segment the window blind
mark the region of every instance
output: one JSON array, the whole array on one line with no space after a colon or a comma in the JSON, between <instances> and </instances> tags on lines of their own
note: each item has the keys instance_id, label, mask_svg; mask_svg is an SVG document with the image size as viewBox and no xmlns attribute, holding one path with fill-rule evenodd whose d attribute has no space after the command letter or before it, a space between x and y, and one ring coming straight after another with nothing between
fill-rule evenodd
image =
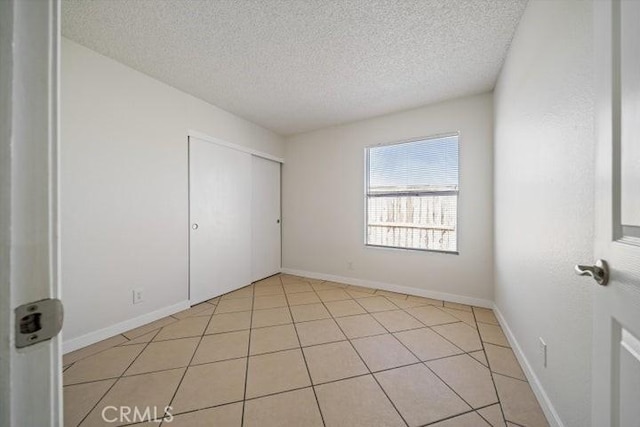
<instances>
[{"instance_id":1,"label":"window blind","mask_svg":"<svg viewBox=\"0 0 640 427\"><path fill-rule=\"evenodd\" d=\"M368 245L415 249L457 252L457 207L459 182L458 135L448 135L401 143L369 147L366 151L367 176L366 193L367 206L366 243Z\"/></svg>"}]
</instances>

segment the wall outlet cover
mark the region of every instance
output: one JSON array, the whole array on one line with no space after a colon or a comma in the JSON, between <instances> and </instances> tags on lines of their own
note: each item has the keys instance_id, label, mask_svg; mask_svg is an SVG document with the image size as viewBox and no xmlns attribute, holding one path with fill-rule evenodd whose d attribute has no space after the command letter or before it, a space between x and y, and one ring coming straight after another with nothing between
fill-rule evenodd
<instances>
[{"instance_id":1,"label":"wall outlet cover","mask_svg":"<svg viewBox=\"0 0 640 427\"><path fill-rule=\"evenodd\" d=\"M133 289L133 304L138 304L143 302L143 288Z\"/></svg>"}]
</instances>

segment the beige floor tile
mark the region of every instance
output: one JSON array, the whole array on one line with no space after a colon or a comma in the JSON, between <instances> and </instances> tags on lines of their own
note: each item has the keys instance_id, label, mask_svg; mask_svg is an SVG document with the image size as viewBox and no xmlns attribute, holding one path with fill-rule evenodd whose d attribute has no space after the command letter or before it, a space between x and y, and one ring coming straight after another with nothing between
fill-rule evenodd
<instances>
[{"instance_id":1,"label":"beige floor tile","mask_svg":"<svg viewBox=\"0 0 640 427\"><path fill-rule=\"evenodd\" d=\"M126 343L128 340L122 335L116 335L114 336L96 343L68 353L63 356L63 365L65 366L89 356L93 355L110 348Z\"/></svg>"},{"instance_id":2,"label":"beige floor tile","mask_svg":"<svg viewBox=\"0 0 640 427\"><path fill-rule=\"evenodd\" d=\"M283 294L281 295L258 296L254 298L254 304L253 308L254 310L284 307L288 306L286 298Z\"/></svg>"},{"instance_id":3,"label":"beige floor tile","mask_svg":"<svg viewBox=\"0 0 640 427\"><path fill-rule=\"evenodd\" d=\"M404 330L419 328L423 327L423 324L402 310L395 310L391 311L387 311L375 313L372 314L385 328L391 332L396 332Z\"/></svg>"},{"instance_id":4,"label":"beige floor tile","mask_svg":"<svg viewBox=\"0 0 640 427\"><path fill-rule=\"evenodd\" d=\"M142 351L146 344L137 345L114 347L83 359L76 362L63 373L63 381L65 385L80 383L118 377L122 374Z\"/></svg>"},{"instance_id":5,"label":"beige floor tile","mask_svg":"<svg viewBox=\"0 0 640 427\"><path fill-rule=\"evenodd\" d=\"M295 322L300 322L330 318L330 313L326 309L323 304L319 303L320 304L310 304L294 306L290 307Z\"/></svg>"},{"instance_id":6,"label":"beige floor tile","mask_svg":"<svg viewBox=\"0 0 640 427\"><path fill-rule=\"evenodd\" d=\"M250 355L255 355L265 353L290 349L300 347L294 326L291 324L289 325L284 325L261 328L251 330L250 351Z\"/></svg>"},{"instance_id":7,"label":"beige floor tile","mask_svg":"<svg viewBox=\"0 0 640 427\"><path fill-rule=\"evenodd\" d=\"M252 298L239 298L237 299L233 299L221 300L218 304L214 315L218 314L237 312L252 310Z\"/></svg>"},{"instance_id":8,"label":"beige floor tile","mask_svg":"<svg viewBox=\"0 0 640 427\"><path fill-rule=\"evenodd\" d=\"M437 421L470 410L469 406L463 401L427 368L422 363L382 372L375 374L382 387L410 426L418 426Z\"/></svg>"},{"instance_id":9,"label":"beige floor tile","mask_svg":"<svg viewBox=\"0 0 640 427\"><path fill-rule=\"evenodd\" d=\"M315 387L320 407L327 427L398 427L406 425L389 400L371 375L359 377L321 385Z\"/></svg>"},{"instance_id":10,"label":"beige floor tile","mask_svg":"<svg viewBox=\"0 0 640 427\"><path fill-rule=\"evenodd\" d=\"M286 294L304 293L308 292L312 292L314 291L310 284L301 282L299 283L295 283L285 284L284 286L284 290Z\"/></svg>"},{"instance_id":11,"label":"beige floor tile","mask_svg":"<svg viewBox=\"0 0 640 427\"><path fill-rule=\"evenodd\" d=\"M296 282L301 281L306 282L307 280L308 279L301 276L299 276L288 274L282 274L278 276L282 281L284 283Z\"/></svg>"},{"instance_id":12,"label":"beige floor tile","mask_svg":"<svg viewBox=\"0 0 640 427\"><path fill-rule=\"evenodd\" d=\"M316 291L318 292L322 291L335 290L343 289L343 287L337 284L331 283L333 282L324 281L321 283L311 283L312 288Z\"/></svg>"},{"instance_id":13,"label":"beige floor tile","mask_svg":"<svg viewBox=\"0 0 640 427\"><path fill-rule=\"evenodd\" d=\"M250 310L245 312L241 312L221 314L214 314L211 319L210 323L205 333L207 334L211 334L236 331L250 328L251 320L251 314Z\"/></svg>"},{"instance_id":14,"label":"beige floor tile","mask_svg":"<svg viewBox=\"0 0 640 427\"><path fill-rule=\"evenodd\" d=\"M484 351L480 350L481 351L477 351L468 353L473 358L478 361L486 367L489 367L489 365L486 357Z\"/></svg>"},{"instance_id":15,"label":"beige floor tile","mask_svg":"<svg viewBox=\"0 0 640 427\"><path fill-rule=\"evenodd\" d=\"M481 323L477 325L481 338L483 342L503 346L510 347L509 343L500 326L488 324Z\"/></svg>"},{"instance_id":16,"label":"beige floor tile","mask_svg":"<svg viewBox=\"0 0 640 427\"><path fill-rule=\"evenodd\" d=\"M184 373L184 369L178 369L120 378L92 411L81 425L86 426L102 426L106 424L102 417L103 409L108 418L113 419L115 413L104 408L126 406L131 408L138 407L143 411L148 407L161 414L168 405ZM107 423L107 425L117 425L126 424L123 419L124 422Z\"/></svg>"},{"instance_id":17,"label":"beige floor tile","mask_svg":"<svg viewBox=\"0 0 640 427\"><path fill-rule=\"evenodd\" d=\"M324 283L326 285L341 288L347 288L349 285L345 283L338 282L332 281L324 281L321 283Z\"/></svg>"},{"instance_id":18,"label":"beige floor tile","mask_svg":"<svg viewBox=\"0 0 640 427\"><path fill-rule=\"evenodd\" d=\"M303 357L302 353L300 349L285 351L249 357L247 385L246 395L247 399L309 386L311 383Z\"/></svg>"},{"instance_id":19,"label":"beige floor tile","mask_svg":"<svg viewBox=\"0 0 640 427\"><path fill-rule=\"evenodd\" d=\"M375 297L375 295L372 291L371 293L367 292L363 292L358 290L353 290L348 288L344 290L353 298L356 299L368 298L371 297Z\"/></svg>"},{"instance_id":20,"label":"beige floor tile","mask_svg":"<svg viewBox=\"0 0 640 427\"><path fill-rule=\"evenodd\" d=\"M336 320L339 325L348 338L356 338L387 333L387 332L375 319L375 318L368 314L359 315L339 318Z\"/></svg>"},{"instance_id":21,"label":"beige floor tile","mask_svg":"<svg viewBox=\"0 0 640 427\"><path fill-rule=\"evenodd\" d=\"M213 305L217 305L220 299L220 297L217 297L210 299L206 301L208 303Z\"/></svg>"},{"instance_id":22,"label":"beige floor tile","mask_svg":"<svg viewBox=\"0 0 640 427\"><path fill-rule=\"evenodd\" d=\"M387 334L355 339L352 342L357 351L363 359L370 370L374 372L419 362L415 356L391 334Z\"/></svg>"},{"instance_id":23,"label":"beige floor tile","mask_svg":"<svg viewBox=\"0 0 640 427\"><path fill-rule=\"evenodd\" d=\"M335 288L337 289L333 289L323 290L317 291L318 296L323 302L327 302L344 300L348 300L352 299L350 295L346 293L343 289L339 289Z\"/></svg>"},{"instance_id":24,"label":"beige floor tile","mask_svg":"<svg viewBox=\"0 0 640 427\"><path fill-rule=\"evenodd\" d=\"M369 372L367 368L349 342L348 341L338 342L309 347L303 349L313 384L317 384L365 374Z\"/></svg>"},{"instance_id":25,"label":"beige floor tile","mask_svg":"<svg viewBox=\"0 0 640 427\"><path fill-rule=\"evenodd\" d=\"M292 323L292 318L288 307L281 307L279 308L266 309L260 310L256 310L253 312L252 327L255 328L287 324Z\"/></svg>"},{"instance_id":26,"label":"beige floor tile","mask_svg":"<svg viewBox=\"0 0 640 427\"><path fill-rule=\"evenodd\" d=\"M279 286L270 286L256 287L254 291L254 297L263 296L284 295L284 289L283 287L278 285Z\"/></svg>"},{"instance_id":27,"label":"beige floor tile","mask_svg":"<svg viewBox=\"0 0 640 427\"><path fill-rule=\"evenodd\" d=\"M428 328L424 328L414 330L395 333L394 335L419 358L424 361L450 356L463 353L463 351L439 335Z\"/></svg>"},{"instance_id":28,"label":"beige floor tile","mask_svg":"<svg viewBox=\"0 0 640 427\"><path fill-rule=\"evenodd\" d=\"M188 317L192 317L195 315L200 315L200 313L207 311L211 311L211 309L215 308L213 305L205 302L194 306L186 310L173 314L172 317L179 319L183 319Z\"/></svg>"},{"instance_id":29,"label":"beige floor tile","mask_svg":"<svg viewBox=\"0 0 640 427\"><path fill-rule=\"evenodd\" d=\"M408 296L405 294L395 292L380 290L378 290L374 293L377 295L383 296L391 299L395 301L396 300L407 300Z\"/></svg>"},{"instance_id":30,"label":"beige floor tile","mask_svg":"<svg viewBox=\"0 0 640 427\"><path fill-rule=\"evenodd\" d=\"M160 332L154 337L153 341L159 341L175 339L179 338L196 337L202 336L209 321L209 319L205 317L188 317L184 319L162 328Z\"/></svg>"},{"instance_id":31,"label":"beige floor tile","mask_svg":"<svg viewBox=\"0 0 640 427\"><path fill-rule=\"evenodd\" d=\"M251 286L247 286L234 291L233 291L221 296L221 301L233 299L247 298L251 298L253 295L253 287Z\"/></svg>"},{"instance_id":32,"label":"beige floor tile","mask_svg":"<svg viewBox=\"0 0 640 427\"><path fill-rule=\"evenodd\" d=\"M189 367L171 405L175 414L192 410L199 409L243 400L246 368L246 359L231 360Z\"/></svg>"},{"instance_id":33,"label":"beige floor tile","mask_svg":"<svg viewBox=\"0 0 640 427\"><path fill-rule=\"evenodd\" d=\"M422 306L429 305L425 303L425 302L407 299L405 300L399 300L395 299L397 300L393 300L394 306L395 304L398 308L405 309Z\"/></svg>"},{"instance_id":34,"label":"beige floor tile","mask_svg":"<svg viewBox=\"0 0 640 427\"><path fill-rule=\"evenodd\" d=\"M452 302L444 301L444 307L455 309L468 312L471 313L472 311L472 307L468 305Z\"/></svg>"},{"instance_id":35,"label":"beige floor tile","mask_svg":"<svg viewBox=\"0 0 640 427\"><path fill-rule=\"evenodd\" d=\"M475 411L480 415L493 427L505 427L505 423L499 403L494 405L490 406Z\"/></svg>"},{"instance_id":36,"label":"beige floor tile","mask_svg":"<svg viewBox=\"0 0 640 427\"><path fill-rule=\"evenodd\" d=\"M260 280L261 281L257 281L254 285L263 284L278 283L282 283L289 280L302 280L301 278L299 279L294 277L294 276L282 274L276 274Z\"/></svg>"},{"instance_id":37,"label":"beige floor tile","mask_svg":"<svg viewBox=\"0 0 640 427\"><path fill-rule=\"evenodd\" d=\"M432 329L466 352L481 350L482 346L478 334L477 330L469 326L462 322L458 322L458 323L435 326Z\"/></svg>"},{"instance_id":38,"label":"beige floor tile","mask_svg":"<svg viewBox=\"0 0 640 427\"><path fill-rule=\"evenodd\" d=\"M526 381L526 378L512 350L508 348L492 345L494 344L485 343L485 350L491 371L497 373L516 378Z\"/></svg>"},{"instance_id":39,"label":"beige floor tile","mask_svg":"<svg viewBox=\"0 0 640 427\"><path fill-rule=\"evenodd\" d=\"M458 416L430 425L430 427L492 427L486 421L475 412L471 412L463 415Z\"/></svg>"},{"instance_id":40,"label":"beige floor tile","mask_svg":"<svg viewBox=\"0 0 640 427\"><path fill-rule=\"evenodd\" d=\"M215 312L216 306L217 305L209 304L211 307L193 314L193 316L204 317L210 317Z\"/></svg>"},{"instance_id":41,"label":"beige floor tile","mask_svg":"<svg viewBox=\"0 0 640 427\"><path fill-rule=\"evenodd\" d=\"M241 331L204 336L198 347L191 363L193 365L208 363L235 358L247 357L248 353L249 339L249 330Z\"/></svg>"},{"instance_id":42,"label":"beige floor tile","mask_svg":"<svg viewBox=\"0 0 640 427\"><path fill-rule=\"evenodd\" d=\"M470 326L476 328L476 324L474 316L472 312L445 307L442 308L442 310L456 318L458 320L462 321Z\"/></svg>"},{"instance_id":43,"label":"beige floor tile","mask_svg":"<svg viewBox=\"0 0 640 427\"><path fill-rule=\"evenodd\" d=\"M146 334L125 342L121 344L122 346L138 344L144 344L149 342L159 333L159 329Z\"/></svg>"},{"instance_id":44,"label":"beige floor tile","mask_svg":"<svg viewBox=\"0 0 640 427\"><path fill-rule=\"evenodd\" d=\"M365 287L353 285L348 285L345 289L347 292L352 291L369 294L375 294L376 290L372 288Z\"/></svg>"},{"instance_id":45,"label":"beige floor tile","mask_svg":"<svg viewBox=\"0 0 640 427\"><path fill-rule=\"evenodd\" d=\"M177 322L175 318L169 316L147 324L131 330L124 333L122 335L129 339L134 339L141 336L153 331L157 330L172 323Z\"/></svg>"},{"instance_id":46,"label":"beige floor tile","mask_svg":"<svg viewBox=\"0 0 640 427\"><path fill-rule=\"evenodd\" d=\"M76 427L82 420L91 410L94 406L105 394L116 381L114 378L110 380L106 380L75 385L65 386L63 390L64 394L64 425Z\"/></svg>"},{"instance_id":47,"label":"beige floor tile","mask_svg":"<svg viewBox=\"0 0 640 427\"><path fill-rule=\"evenodd\" d=\"M505 417L505 419L527 427L544 427L548 426L546 419L538 403L536 398L527 382L503 376L495 373L493 376Z\"/></svg>"},{"instance_id":48,"label":"beige floor tile","mask_svg":"<svg viewBox=\"0 0 640 427\"><path fill-rule=\"evenodd\" d=\"M302 346L307 346L344 340L347 339L333 319L323 319L319 320L299 323L295 325Z\"/></svg>"},{"instance_id":49,"label":"beige floor tile","mask_svg":"<svg viewBox=\"0 0 640 427\"><path fill-rule=\"evenodd\" d=\"M201 338L196 337L194 338L186 338L167 341L154 342L150 343L125 373L125 375L131 375L162 370L184 367L188 365Z\"/></svg>"},{"instance_id":50,"label":"beige floor tile","mask_svg":"<svg viewBox=\"0 0 640 427\"><path fill-rule=\"evenodd\" d=\"M307 304L322 303L315 292L303 292L297 293L287 294L288 302L290 306L294 306Z\"/></svg>"},{"instance_id":51,"label":"beige floor tile","mask_svg":"<svg viewBox=\"0 0 640 427\"><path fill-rule=\"evenodd\" d=\"M458 319L447 313L443 310L437 307L429 305L406 309L409 314L413 316L426 325L431 326L450 323L459 321Z\"/></svg>"},{"instance_id":52,"label":"beige floor tile","mask_svg":"<svg viewBox=\"0 0 640 427\"><path fill-rule=\"evenodd\" d=\"M436 375L448 385L470 405L474 408L478 408L498 402L497 396L489 370L484 366L470 356L465 354L427 362L426 365L436 373Z\"/></svg>"},{"instance_id":53,"label":"beige floor tile","mask_svg":"<svg viewBox=\"0 0 640 427\"><path fill-rule=\"evenodd\" d=\"M300 390L297 390L247 401L245 405L244 423L244 427L282 427L286 426L323 427L323 423L312 387Z\"/></svg>"},{"instance_id":54,"label":"beige floor tile","mask_svg":"<svg viewBox=\"0 0 640 427\"><path fill-rule=\"evenodd\" d=\"M346 316L367 313L355 300L350 299L347 300L328 302L325 303L326 307L329 311L334 317L341 317Z\"/></svg>"},{"instance_id":55,"label":"beige floor tile","mask_svg":"<svg viewBox=\"0 0 640 427\"><path fill-rule=\"evenodd\" d=\"M239 402L213 408L205 409L174 416L171 422L165 422L164 425L172 427L226 427L241 427L242 423L242 419L243 403Z\"/></svg>"},{"instance_id":56,"label":"beige floor tile","mask_svg":"<svg viewBox=\"0 0 640 427\"><path fill-rule=\"evenodd\" d=\"M474 307L473 309L477 322L479 322L491 324L498 325L498 322L493 310L482 308Z\"/></svg>"},{"instance_id":57,"label":"beige floor tile","mask_svg":"<svg viewBox=\"0 0 640 427\"><path fill-rule=\"evenodd\" d=\"M358 303L369 313L379 312L398 309L399 308L387 299L387 298L380 296L375 296L373 297L358 299Z\"/></svg>"},{"instance_id":58,"label":"beige floor tile","mask_svg":"<svg viewBox=\"0 0 640 427\"><path fill-rule=\"evenodd\" d=\"M411 296L408 296L408 301L419 302L424 305L432 305L441 307L444 305L443 301L435 299L423 297L413 296L409 295Z\"/></svg>"}]
</instances>

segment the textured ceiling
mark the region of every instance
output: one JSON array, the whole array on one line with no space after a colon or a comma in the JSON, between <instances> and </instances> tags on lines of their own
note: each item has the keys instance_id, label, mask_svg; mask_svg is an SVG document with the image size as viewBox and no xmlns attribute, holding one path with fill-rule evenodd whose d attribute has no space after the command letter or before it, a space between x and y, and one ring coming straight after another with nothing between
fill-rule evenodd
<instances>
[{"instance_id":1,"label":"textured ceiling","mask_svg":"<svg viewBox=\"0 0 640 427\"><path fill-rule=\"evenodd\" d=\"M279 133L286 135L416 107L441 100L487 91L493 88L514 32L527 0L161 0L64 0L62 7L63 35L77 42L168 84Z\"/></svg>"}]
</instances>

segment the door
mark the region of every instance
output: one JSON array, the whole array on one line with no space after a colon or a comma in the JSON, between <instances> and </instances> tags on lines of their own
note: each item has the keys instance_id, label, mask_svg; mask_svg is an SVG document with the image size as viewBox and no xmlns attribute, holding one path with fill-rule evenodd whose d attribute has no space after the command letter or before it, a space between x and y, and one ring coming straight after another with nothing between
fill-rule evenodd
<instances>
[{"instance_id":1,"label":"door","mask_svg":"<svg viewBox=\"0 0 640 427\"><path fill-rule=\"evenodd\" d=\"M196 138L189 137L189 185L190 207L190 303L196 304L251 283L251 204L252 182L251 178L252 156L247 153Z\"/></svg>"},{"instance_id":2,"label":"door","mask_svg":"<svg viewBox=\"0 0 640 427\"><path fill-rule=\"evenodd\" d=\"M252 277L254 281L276 274L280 271L281 265L280 188L280 163L256 156L252 156Z\"/></svg>"},{"instance_id":3,"label":"door","mask_svg":"<svg viewBox=\"0 0 640 427\"><path fill-rule=\"evenodd\" d=\"M619 426L640 426L640 318L640 25L640 1L603 0L594 2L596 57L596 133L597 141L596 164L596 220L595 257L607 260L611 277L607 286L595 286L594 298L593 373L593 400L592 425L600 427Z\"/></svg>"},{"instance_id":4,"label":"door","mask_svg":"<svg viewBox=\"0 0 640 427\"><path fill-rule=\"evenodd\" d=\"M59 24L60 3L54 0L31 2L11 0L0 2L0 274L0 426L62 426L62 384L61 335L39 342L38 338L46 338L47 321L37 322L43 303L30 304L35 301L60 298L59 261L58 178L58 75L60 31ZM33 322L24 323L23 335L16 327L15 309L26 303L34 310ZM21 335L34 343L21 349L16 347Z\"/></svg>"}]
</instances>

